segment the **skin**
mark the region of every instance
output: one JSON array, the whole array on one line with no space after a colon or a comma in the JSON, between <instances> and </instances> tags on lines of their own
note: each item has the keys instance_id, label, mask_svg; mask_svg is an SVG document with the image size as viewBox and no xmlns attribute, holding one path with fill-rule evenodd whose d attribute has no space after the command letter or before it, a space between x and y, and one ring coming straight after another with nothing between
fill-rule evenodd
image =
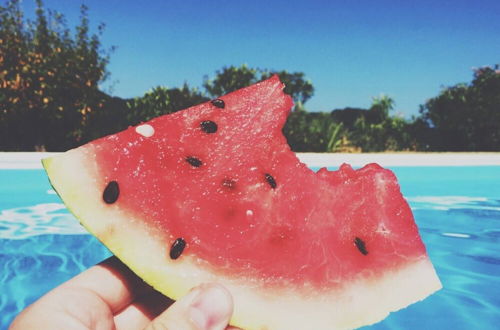
<instances>
[{"instance_id":1,"label":"skin","mask_svg":"<svg viewBox=\"0 0 500 330\"><path fill-rule=\"evenodd\" d=\"M233 309L232 297L224 287L218 284L203 284L191 290L187 295L175 302L157 292L145 283L114 256L90 268L51 291L20 313L10 326L10 330L31 329L94 329L98 330L117 329L121 330L132 329L142 329L155 330L164 329L187 330L208 330L237 329L228 326Z\"/></svg>"}]
</instances>

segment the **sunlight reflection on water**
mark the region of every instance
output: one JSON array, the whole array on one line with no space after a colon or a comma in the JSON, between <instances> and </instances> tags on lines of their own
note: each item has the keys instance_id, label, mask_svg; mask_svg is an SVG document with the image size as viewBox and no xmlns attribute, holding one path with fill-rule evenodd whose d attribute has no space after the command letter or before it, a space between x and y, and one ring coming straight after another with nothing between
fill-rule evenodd
<instances>
[{"instance_id":1,"label":"sunlight reflection on water","mask_svg":"<svg viewBox=\"0 0 500 330\"><path fill-rule=\"evenodd\" d=\"M86 234L87 232L75 219L72 214L68 211L62 203L44 203L31 206L2 210L0 212L0 238L19 239L23 239L32 236L47 234L61 234L65 235L76 234Z\"/></svg>"}]
</instances>

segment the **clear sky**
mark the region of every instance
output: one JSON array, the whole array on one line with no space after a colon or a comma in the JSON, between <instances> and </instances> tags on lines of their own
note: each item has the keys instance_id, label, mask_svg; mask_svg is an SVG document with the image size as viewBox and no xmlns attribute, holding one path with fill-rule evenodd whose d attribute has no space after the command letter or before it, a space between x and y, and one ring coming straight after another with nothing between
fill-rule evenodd
<instances>
[{"instance_id":1,"label":"clear sky","mask_svg":"<svg viewBox=\"0 0 500 330\"><path fill-rule=\"evenodd\" d=\"M142 96L147 90L159 85L177 87L186 82L192 87L201 86L204 75L214 76L215 72L225 66L246 64L251 67L304 72L314 85L315 94L305 107L311 111L325 111L349 106L369 107L372 97L385 93L396 101L395 111L408 117L418 113L418 107L427 99L437 95L442 87L470 81L472 76L472 68L500 63L500 0L403 0L364 0L325 1L315 0L246 0L164 0L138 1L116 0L83 0L89 8L90 23L93 27L102 22L107 25L102 40L104 47L116 46L109 67L112 76L104 87L114 86L111 94L122 97ZM44 0L46 7L60 11L66 16L70 25L77 23L81 1L71 0ZM27 14L33 10L32 0L24 0L23 7Z\"/></svg>"}]
</instances>

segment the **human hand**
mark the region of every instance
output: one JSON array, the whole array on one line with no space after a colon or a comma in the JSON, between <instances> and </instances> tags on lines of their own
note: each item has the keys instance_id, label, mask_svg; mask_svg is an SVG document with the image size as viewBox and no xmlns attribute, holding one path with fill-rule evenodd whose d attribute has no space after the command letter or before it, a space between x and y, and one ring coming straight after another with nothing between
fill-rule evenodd
<instances>
[{"instance_id":1,"label":"human hand","mask_svg":"<svg viewBox=\"0 0 500 330\"><path fill-rule=\"evenodd\" d=\"M9 330L41 329L103 329L115 329L122 330L134 329L211 330L226 329L233 310L232 297L225 288L217 284L204 284L193 289L187 295L175 302L155 291L138 277L116 257L112 257L93 267L92 267L54 289L24 310L14 321Z\"/></svg>"}]
</instances>

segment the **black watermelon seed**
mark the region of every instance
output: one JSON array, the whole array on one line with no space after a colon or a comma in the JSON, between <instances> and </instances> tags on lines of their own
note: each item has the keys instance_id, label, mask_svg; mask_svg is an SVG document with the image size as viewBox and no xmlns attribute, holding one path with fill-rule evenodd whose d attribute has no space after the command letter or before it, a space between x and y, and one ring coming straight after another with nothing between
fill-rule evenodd
<instances>
[{"instance_id":1,"label":"black watermelon seed","mask_svg":"<svg viewBox=\"0 0 500 330\"><path fill-rule=\"evenodd\" d=\"M355 237L354 242L359 251L364 255L367 255L368 253L367 248L366 250L366 245L364 241L358 237Z\"/></svg>"},{"instance_id":2,"label":"black watermelon seed","mask_svg":"<svg viewBox=\"0 0 500 330\"><path fill-rule=\"evenodd\" d=\"M274 177L267 173L266 172L265 177L266 181L268 182L270 186L274 189L276 188L277 184L274 178Z\"/></svg>"},{"instance_id":3,"label":"black watermelon seed","mask_svg":"<svg viewBox=\"0 0 500 330\"><path fill-rule=\"evenodd\" d=\"M120 194L119 187L118 183L116 181L113 181L109 182L104 190L103 195L103 199L107 204L111 204L116 202Z\"/></svg>"},{"instance_id":4,"label":"black watermelon seed","mask_svg":"<svg viewBox=\"0 0 500 330\"><path fill-rule=\"evenodd\" d=\"M200 124L201 129L206 133L214 133L217 131L218 127L216 123L212 121L208 120L206 121L202 121Z\"/></svg>"},{"instance_id":5,"label":"black watermelon seed","mask_svg":"<svg viewBox=\"0 0 500 330\"><path fill-rule=\"evenodd\" d=\"M185 248L186 244L185 240L182 238L177 238L173 243L170 249L170 258L174 260L180 257Z\"/></svg>"},{"instance_id":6,"label":"black watermelon seed","mask_svg":"<svg viewBox=\"0 0 500 330\"><path fill-rule=\"evenodd\" d=\"M202 165L202 161L195 157L189 156L186 159L187 162L194 167L200 167Z\"/></svg>"},{"instance_id":7,"label":"black watermelon seed","mask_svg":"<svg viewBox=\"0 0 500 330\"><path fill-rule=\"evenodd\" d=\"M225 102L221 99L215 99L211 101L212 105L213 105L218 108L225 108Z\"/></svg>"}]
</instances>

